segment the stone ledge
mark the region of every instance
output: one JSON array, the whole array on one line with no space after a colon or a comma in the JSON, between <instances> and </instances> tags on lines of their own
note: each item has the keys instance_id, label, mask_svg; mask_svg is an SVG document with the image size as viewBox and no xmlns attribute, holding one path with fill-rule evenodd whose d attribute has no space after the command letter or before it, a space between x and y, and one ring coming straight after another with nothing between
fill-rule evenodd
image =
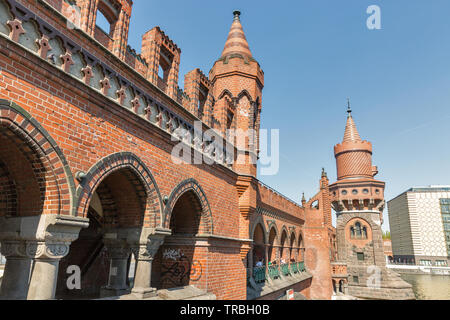
<instances>
[{"instance_id":1,"label":"stone ledge","mask_svg":"<svg viewBox=\"0 0 450 320\"><path fill-rule=\"evenodd\" d=\"M170 289L166 289L158 290L155 296L145 299L140 299L133 294L129 294L121 296L103 298L95 300L217 300L215 295L204 290L199 289L193 286L185 286L187 287L182 287Z\"/></svg>"},{"instance_id":2,"label":"stone ledge","mask_svg":"<svg viewBox=\"0 0 450 320\"><path fill-rule=\"evenodd\" d=\"M262 285L253 282L251 287L247 286L247 291L248 299L251 300L257 299L277 291L284 289L286 289L291 286L312 278L311 274L307 272L301 272L303 273L295 274L290 276L284 277L279 278L281 279L267 281Z\"/></svg>"}]
</instances>

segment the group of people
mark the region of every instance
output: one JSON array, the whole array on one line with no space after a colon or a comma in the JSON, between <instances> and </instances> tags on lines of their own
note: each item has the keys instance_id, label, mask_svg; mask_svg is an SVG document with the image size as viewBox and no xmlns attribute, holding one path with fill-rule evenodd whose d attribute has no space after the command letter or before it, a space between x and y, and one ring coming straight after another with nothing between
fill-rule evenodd
<instances>
[{"instance_id":1,"label":"group of people","mask_svg":"<svg viewBox=\"0 0 450 320\"><path fill-rule=\"evenodd\" d=\"M264 265L264 259L260 258L262 259L258 259L255 265L255 267L263 267ZM273 265L277 265L278 264L277 260L275 260L273 261L268 263L269 266ZM285 259L283 257L280 262L281 262L281 265L283 265L287 263ZM291 259L290 261L291 263L295 263L295 259Z\"/></svg>"}]
</instances>

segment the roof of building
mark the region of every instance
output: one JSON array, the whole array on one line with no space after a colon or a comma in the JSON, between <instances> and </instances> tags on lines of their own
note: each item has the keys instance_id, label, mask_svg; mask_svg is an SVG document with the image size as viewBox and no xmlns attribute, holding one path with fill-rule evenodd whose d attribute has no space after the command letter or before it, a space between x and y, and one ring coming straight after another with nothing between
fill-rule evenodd
<instances>
[{"instance_id":1,"label":"roof of building","mask_svg":"<svg viewBox=\"0 0 450 320\"><path fill-rule=\"evenodd\" d=\"M432 185L427 187L426 186L420 187L413 187L400 194L392 199L388 201L388 203L394 200L407 193L421 193L430 192L428 193L437 192L450 192L450 185L440 185L442 186L436 185Z\"/></svg>"},{"instance_id":2,"label":"roof of building","mask_svg":"<svg viewBox=\"0 0 450 320\"><path fill-rule=\"evenodd\" d=\"M235 54L239 54L247 57L252 59L252 54L249 47L243 28L240 21L240 11L233 11L234 19L226 42L222 53L221 58Z\"/></svg>"},{"instance_id":3,"label":"roof of building","mask_svg":"<svg viewBox=\"0 0 450 320\"><path fill-rule=\"evenodd\" d=\"M430 186L428 187L414 187L407 190L406 192L418 192L416 193L423 192L450 192L450 186Z\"/></svg>"},{"instance_id":4,"label":"roof of building","mask_svg":"<svg viewBox=\"0 0 450 320\"><path fill-rule=\"evenodd\" d=\"M348 110L348 117L344 135L343 142L351 142L362 141L360 136L356 127L356 125L352 117L352 111L349 103Z\"/></svg>"}]
</instances>

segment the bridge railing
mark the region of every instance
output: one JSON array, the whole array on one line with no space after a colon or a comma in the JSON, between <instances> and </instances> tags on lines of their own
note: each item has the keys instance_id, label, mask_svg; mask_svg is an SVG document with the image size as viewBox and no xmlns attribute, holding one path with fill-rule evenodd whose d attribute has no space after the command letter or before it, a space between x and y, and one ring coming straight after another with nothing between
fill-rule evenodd
<instances>
[{"instance_id":1,"label":"bridge railing","mask_svg":"<svg viewBox=\"0 0 450 320\"><path fill-rule=\"evenodd\" d=\"M303 261L299 262L293 262L280 265L272 265L260 267L247 268L247 280L250 281L251 276L255 282L259 284L264 283L270 279L274 280L281 279L281 275L287 277L306 272L306 268L304 262Z\"/></svg>"}]
</instances>

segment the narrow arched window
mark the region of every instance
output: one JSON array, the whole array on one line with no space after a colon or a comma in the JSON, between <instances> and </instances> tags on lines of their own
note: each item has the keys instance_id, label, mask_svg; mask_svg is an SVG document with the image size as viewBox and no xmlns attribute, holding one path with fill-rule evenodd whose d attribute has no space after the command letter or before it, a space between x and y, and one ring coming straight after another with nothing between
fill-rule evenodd
<instances>
[{"instance_id":1,"label":"narrow arched window","mask_svg":"<svg viewBox=\"0 0 450 320\"><path fill-rule=\"evenodd\" d=\"M362 232L361 225L358 221L355 225L356 233L356 238L360 239L361 237L362 239Z\"/></svg>"}]
</instances>

